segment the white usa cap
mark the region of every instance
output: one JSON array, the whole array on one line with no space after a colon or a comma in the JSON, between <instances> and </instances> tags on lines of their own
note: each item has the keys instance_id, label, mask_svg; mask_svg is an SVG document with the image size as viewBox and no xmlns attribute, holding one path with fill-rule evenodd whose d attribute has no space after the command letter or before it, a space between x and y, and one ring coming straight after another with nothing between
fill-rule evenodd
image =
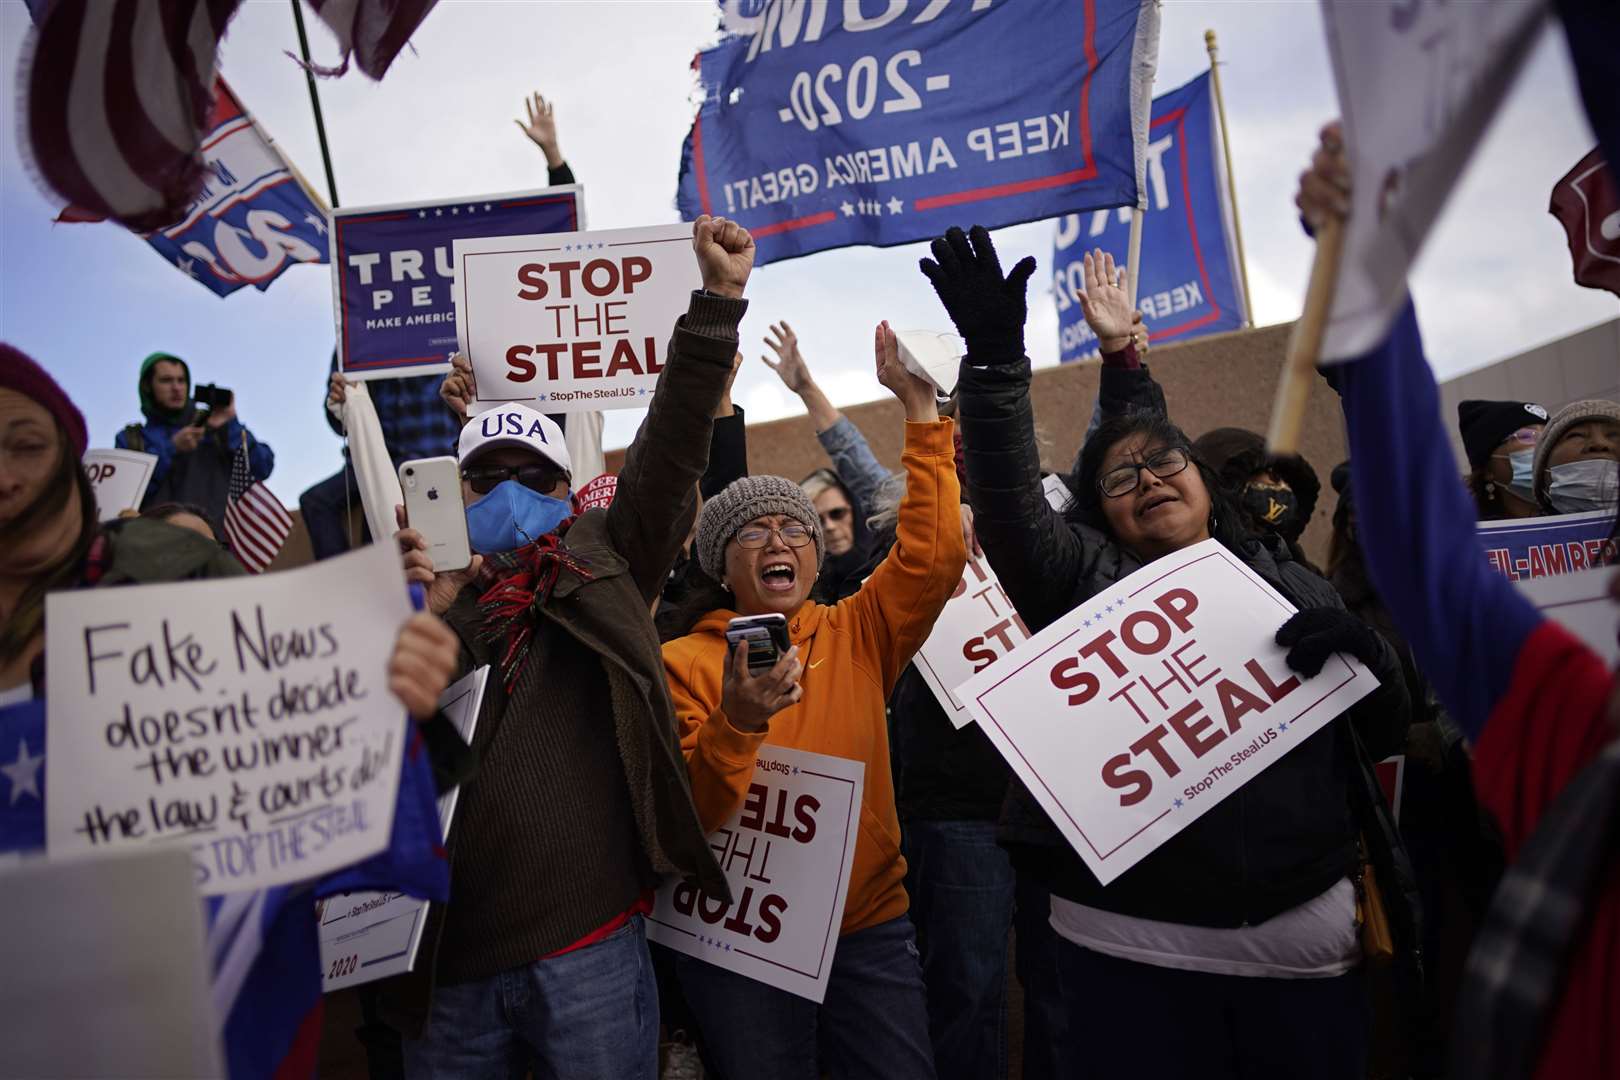
<instances>
[{"instance_id":1,"label":"white usa cap","mask_svg":"<svg viewBox=\"0 0 1620 1080\"><path fill-rule=\"evenodd\" d=\"M516 447L530 450L544 457L571 475L571 461L566 447L564 433L560 426L548 417L529 407L518 403L509 403L469 419L462 429L458 446L458 458L463 465L476 456L490 450L502 447Z\"/></svg>"}]
</instances>

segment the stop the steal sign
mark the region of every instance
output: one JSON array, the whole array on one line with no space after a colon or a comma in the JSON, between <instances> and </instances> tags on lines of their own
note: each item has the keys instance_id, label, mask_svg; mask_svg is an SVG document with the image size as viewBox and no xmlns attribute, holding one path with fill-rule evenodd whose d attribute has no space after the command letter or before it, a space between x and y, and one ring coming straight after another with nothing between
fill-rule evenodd
<instances>
[{"instance_id":1,"label":"stop the steal sign","mask_svg":"<svg viewBox=\"0 0 1620 1080\"><path fill-rule=\"evenodd\" d=\"M1309 681L1288 669L1273 635L1296 609L1215 540L1209 540L1158 560L1078 607L957 689L961 700L1099 880L1106 885L1276 761L1378 685L1369 669L1338 653Z\"/></svg>"}]
</instances>

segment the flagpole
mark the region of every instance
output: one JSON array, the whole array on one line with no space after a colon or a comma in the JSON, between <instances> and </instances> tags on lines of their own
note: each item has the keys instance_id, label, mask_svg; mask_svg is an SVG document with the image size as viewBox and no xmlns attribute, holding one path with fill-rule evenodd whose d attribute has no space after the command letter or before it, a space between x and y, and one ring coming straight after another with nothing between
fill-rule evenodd
<instances>
[{"instance_id":1,"label":"flagpole","mask_svg":"<svg viewBox=\"0 0 1620 1080\"><path fill-rule=\"evenodd\" d=\"M1139 277L1139 260L1144 212L1141 206L1133 207L1127 249L1127 284L1128 302L1132 310L1136 309Z\"/></svg>"},{"instance_id":2,"label":"flagpole","mask_svg":"<svg viewBox=\"0 0 1620 1080\"><path fill-rule=\"evenodd\" d=\"M1310 273L1302 313L1291 332L1267 438L1268 451L1275 455L1297 454L1306 405L1330 314L1343 248L1345 228L1342 219L1330 218L1316 232L1317 246Z\"/></svg>"},{"instance_id":3,"label":"flagpole","mask_svg":"<svg viewBox=\"0 0 1620 1080\"><path fill-rule=\"evenodd\" d=\"M324 166L331 208L340 206L335 185L335 179L318 91L313 71L306 31L299 0L290 0L292 6L306 79L312 106L316 129Z\"/></svg>"},{"instance_id":4,"label":"flagpole","mask_svg":"<svg viewBox=\"0 0 1620 1080\"><path fill-rule=\"evenodd\" d=\"M1205 31L1206 47L1210 62L1211 83L1219 122L1227 182L1228 196L1239 269L1242 283L1245 319L1248 326L1253 328L1254 322L1245 251L1237 200L1224 102L1218 70L1216 33L1212 28Z\"/></svg>"}]
</instances>

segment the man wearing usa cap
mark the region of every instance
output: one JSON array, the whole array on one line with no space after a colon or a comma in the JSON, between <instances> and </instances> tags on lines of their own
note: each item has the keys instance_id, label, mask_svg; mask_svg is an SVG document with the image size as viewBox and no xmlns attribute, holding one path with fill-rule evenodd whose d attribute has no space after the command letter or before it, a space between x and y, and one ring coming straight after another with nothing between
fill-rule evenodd
<instances>
[{"instance_id":1,"label":"man wearing usa cap","mask_svg":"<svg viewBox=\"0 0 1620 1080\"><path fill-rule=\"evenodd\" d=\"M430 911L417 971L385 987L381 1012L405 1033L406 1074L415 1077L504 1076L532 1060L539 1075L656 1078L659 1005L641 922L659 878L673 873L692 878L711 896L730 896L694 810L649 607L658 594L693 518L715 410L731 370L755 247L745 228L705 216L695 223L693 245L704 283L675 327L667 362L643 425L627 453L611 505L572 516L570 460L558 425L525 405L508 404L468 420L457 447L474 561L464 571L435 574L422 537L407 528L398 533L409 579L427 585L430 606L461 638L463 670L487 663L493 668L473 742L479 772L462 786L456 821L446 841L452 868L451 901Z\"/></svg>"}]
</instances>

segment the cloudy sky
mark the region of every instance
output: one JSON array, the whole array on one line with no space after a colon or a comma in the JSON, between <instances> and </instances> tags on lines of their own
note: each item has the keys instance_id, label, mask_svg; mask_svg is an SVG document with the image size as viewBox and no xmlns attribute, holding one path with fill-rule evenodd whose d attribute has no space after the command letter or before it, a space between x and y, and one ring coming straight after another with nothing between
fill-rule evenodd
<instances>
[{"instance_id":1,"label":"cloudy sky","mask_svg":"<svg viewBox=\"0 0 1620 1080\"><path fill-rule=\"evenodd\" d=\"M544 185L544 160L513 124L526 93L537 88L556 100L564 151L585 186L592 227L611 228L671 222L679 152L693 113L692 54L715 38L717 6L707 0L506 0L442 0L380 85L355 73L320 84L341 202L358 205L498 192ZM159 348L188 358L196 378L236 388L242 418L278 452L271 488L285 501L337 468L339 445L319 415L333 336L330 278L326 267L294 267L264 294L247 288L222 301L165 264L144 243L113 225L52 225L53 206L37 192L17 153L15 69L30 24L22 0L0 0L0 59L6 66L0 140L0 335L41 359L84 409L97 446L138 415L134 381L140 357ZM1593 145L1560 38L1549 33L1536 51L1432 237L1413 282L1433 362L1444 379L1616 315L1613 296L1572 286L1563 232L1545 210L1551 185ZM1169 1L1164 6L1158 86L1175 87L1207 66L1202 31L1217 30L1257 323L1295 318L1312 252L1291 211L1292 188L1322 122L1337 112L1317 6L1309 0ZM835 402L849 405L884 393L871 375L870 327L884 317L900 327L946 327L943 313L915 266L920 247L832 251L755 271L736 396L755 420L788 415L800 406L758 361L767 324L786 317L797 329L813 368ZM246 0L224 43L222 69L248 108L318 186L321 166L303 75L282 50L298 48L287 0ZM1056 308L1036 285L1027 338L1036 364L1056 363ZM996 236L1006 263L1032 253L1049 269L1052 223L1004 229ZM608 444L626 444L640 415L629 409L609 415ZM335 42L318 21L308 19L316 63L336 62Z\"/></svg>"}]
</instances>

